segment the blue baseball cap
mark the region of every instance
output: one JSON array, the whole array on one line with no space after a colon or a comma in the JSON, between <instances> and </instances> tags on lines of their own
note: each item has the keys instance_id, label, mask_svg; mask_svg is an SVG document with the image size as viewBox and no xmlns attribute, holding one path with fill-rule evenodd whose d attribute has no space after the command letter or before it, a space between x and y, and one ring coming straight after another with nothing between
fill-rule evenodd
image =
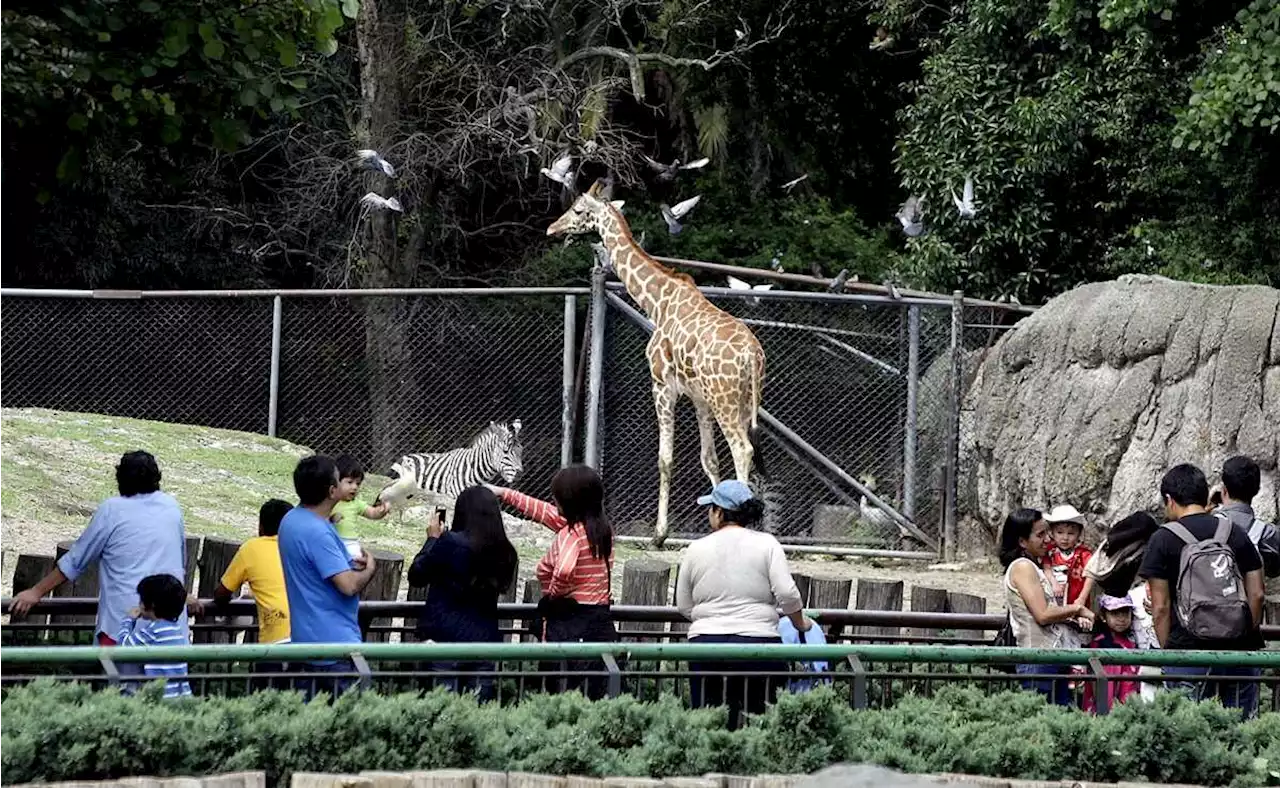
<instances>
[{"instance_id":1,"label":"blue baseball cap","mask_svg":"<svg viewBox=\"0 0 1280 788\"><path fill-rule=\"evenodd\" d=\"M722 481L716 485L709 494L699 497L696 502L702 506L714 505L724 510L735 510L755 497L749 486L744 482L734 479Z\"/></svg>"}]
</instances>

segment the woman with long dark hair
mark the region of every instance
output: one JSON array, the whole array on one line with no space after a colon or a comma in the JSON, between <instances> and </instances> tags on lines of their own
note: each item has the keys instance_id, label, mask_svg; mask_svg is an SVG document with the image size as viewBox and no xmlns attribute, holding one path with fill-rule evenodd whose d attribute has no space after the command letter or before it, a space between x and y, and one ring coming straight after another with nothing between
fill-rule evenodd
<instances>
[{"instance_id":1,"label":"woman with long dark hair","mask_svg":"<svg viewBox=\"0 0 1280 788\"><path fill-rule=\"evenodd\" d=\"M814 625L802 612L802 600L780 544L774 536L753 529L763 517L764 504L743 481L725 479L697 502L706 508L711 534L691 543L683 558L677 575L676 607L692 623L687 633L691 643L767 644L783 642L779 634L780 613L788 617L798 632L805 632ZM708 674L691 679L692 707L728 705L728 730L735 730L744 722L743 714L760 714L775 697L790 667L785 661L690 662L690 672ZM753 673L758 675L744 678L730 673Z\"/></svg>"},{"instance_id":2,"label":"woman with long dark hair","mask_svg":"<svg viewBox=\"0 0 1280 788\"><path fill-rule=\"evenodd\" d=\"M536 636L544 642L615 642L618 638L610 613L612 600L610 584L613 558L614 532L604 512L604 487L600 475L589 466L577 465L563 468L554 475L551 482L554 505L506 488L492 488L505 503L555 532L555 538L535 571L542 588ZM568 664L568 672L604 670L600 661L573 661ZM586 694L592 698L604 695L605 682L598 677L586 682ZM581 681L570 679L560 683L563 688L573 689L581 685Z\"/></svg>"},{"instance_id":3,"label":"woman with long dark hair","mask_svg":"<svg viewBox=\"0 0 1280 788\"><path fill-rule=\"evenodd\" d=\"M1082 604L1054 605L1054 588L1040 567L1049 545L1048 528L1041 511L1023 507L1007 516L1001 535L1000 561L1004 569L1003 585L1011 629L1017 646L1050 649L1080 647L1079 637L1073 637L1065 623L1074 619L1087 626L1092 626L1093 612ZM1016 671L1025 676L1024 687L1036 690L1058 705L1071 705L1071 698L1067 678L1037 678L1055 673L1055 667L1032 664L1017 664Z\"/></svg>"},{"instance_id":4,"label":"woman with long dark hair","mask_svg":"<svg viewBox=\"0 0 1280 788\"><path fill-rule=\"evenodd\" d=\"M445 531L441 522L433 520L428 529L428 538L411 565L408 575L410 585L429 586L423 614L418 620L417 631L421 639L439 642L497 642L501 640L497 609L499 596L514 583L518 560L516 551L506 535L498 499L491 490L478 486L466 489L457 498L452 529ZM432 663L431 670L459 673L493 670L492 663ZM475 680L459 682L456 678L439 682L456 690L477 688ZM493 697L492 679L483 679L478 684L482 699Z\"/></svg>"}]
</instances>

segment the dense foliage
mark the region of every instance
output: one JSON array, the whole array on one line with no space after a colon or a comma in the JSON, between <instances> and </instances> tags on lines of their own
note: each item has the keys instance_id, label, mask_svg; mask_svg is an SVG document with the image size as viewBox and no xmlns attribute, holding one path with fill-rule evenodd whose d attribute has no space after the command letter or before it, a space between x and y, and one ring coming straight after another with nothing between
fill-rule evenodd
<instances>
[{"instance_id":1,"label":"dense foliage","mask_svg":"<svg viewBox=\"0 0 1280 788\"><path fill-rule=\"evenodd\" d=\"M1039 301L1081 282L1136 271L1221 283L1280 283L1280 6L1270 0L880 0L864 4L761 0L692 3L685 0L449 0L259 0L218 5L181 0L56 0L10 3L2 10L5 280L10 285L158 287L561 283L582 281L592 255L586 246L551 246L541 230L564 205L559 189L538 172L567 150L580 157L582 184L610 171L653 252L830 276L846 268L866 282L889 279L939 290ZM656 207L696 193L704 195L682 235L668 237ZM909 194L923 195L927 233L907 241L892 215ZM711 166L670 183L657 179L641 155L665 161L711 156ZM400 169L395 181L359 170L351 155L365 146L382 150ZM405 215L388 220L360 211L358 197L370 190L400 198ZM968 175L974 177L978 216L962 220L950 200Z\"/></svg>"},{"instance_id":2,"label":"dense foliage","mask_svg":"<svg viewBox=\"0 0 1280 788\"><path fill-rule=\"evenodd\" d=\"M346 696L337 703L304 705L297 694L265 693L237 699L216 698L163 701L156 686L135 699L64 683L10 689L3 702L2 761L4 783L109 779L127 775L197 775L245 769L265 770L273 784L285 784L291 771L347 772L465 767L562 774L671 776L721 772L745 774L809 772L835 762L870 762L915 772L958 772L1037 779L1126 780L1244 786L1280 785L1280 715L1268 714L1242 725L1237 715L1214 704L1195 705L1171 694L1150 705L1129 702L1102 718L1046 705L1039 696L1025 693L986 694L954 686L940 690L934 699L908 698L889 710L854 711L831 689L786 697L746 729L727 733L722 710L688 711L672 698L645 704L628 697L592 703L577 695L535 696L514 707L485 706L448 693Z\"/></svg>"}]
</instances>

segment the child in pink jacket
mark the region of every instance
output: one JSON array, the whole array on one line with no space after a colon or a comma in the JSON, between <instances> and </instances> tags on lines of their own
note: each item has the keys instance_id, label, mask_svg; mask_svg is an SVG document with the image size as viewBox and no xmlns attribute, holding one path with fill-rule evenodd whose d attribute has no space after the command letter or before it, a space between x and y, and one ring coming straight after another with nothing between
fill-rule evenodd
<instances>
[{"instance_id":1,"label":"child in pink jacket","mask_svg":"<svg viewBox=\"0 0 1280 788\"><path fill-rule=\"evenodd\" d=\"M1103 595L1099 598L1101 631L1096 633L1088 648L1103 649L1137 649L1138 645L1133 630L1133 616L1134 604L1130 596L1118 597ZM1104 671L1110 679L1108 686L1110 708L1127 698L1140 692L1139 665L1105 665ZM1093 682L1086 682L1083 703L1084 710L1092 713L1096 711Z\"/></svg>"}]
</instances>

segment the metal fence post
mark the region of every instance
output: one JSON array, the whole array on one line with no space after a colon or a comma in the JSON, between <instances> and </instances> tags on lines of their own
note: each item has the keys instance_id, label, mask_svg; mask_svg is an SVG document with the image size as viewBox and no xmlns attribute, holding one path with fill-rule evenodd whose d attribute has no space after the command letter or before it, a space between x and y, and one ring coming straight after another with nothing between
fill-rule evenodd
<instances>
[{"instance_id":1,"label":"metal fence post","mask_svg":"<svg viewBox=\"0 0 1280 788\"><path fill-rule=\"evenodd\" d=\"M592 275L590 318L590 349L588 370L586 428L584 458L585 464L600 470L600 424L602 417L602 380L606 314L605 272L601 269L595 269Z\"/></svg>"},{"instance_id":2,"label":"metal fence post","mask_svg":"<svg viewBox=\"0 0 1280 788\"><path fill-rule=\"evenodd\" d=\"M961 354L963 349L964 311L964 298L962 290L953 291L950 351L950 383L946 457L945 489L944 494L945 504L942 545L944 561L955 561L957 548L956 537L958 499L960 409L962 405L962 391L963 369Z\"/></svg>"},{"instance_id":3,"label":"metal fence post","mask_svg":"<svg viewBox=\"0 0 1280 788\"><path fill-rule=\"evenodd\" d=\"M576 375L575 365L576 323L577 298L572 295L566 295L564 301L564 336L563 359L561 467L565 467L573 463L574 393Z\"/></svg>"},{"instance_id":4,"label":"metal fence post","mask_svg":"<svg viewBox=\"0 0 1280 788\"><path fill-rule=\"evenodd\" d=\"M282 323L282 301L281 296L277 295L273 299L273 309L270 366L269 391L269 405L267 435L275 438L277 430L279 379Z\"/></svg>"},{"instance_id":5,"label":"metal fence post","mask_svg":"<svg viewBox=\"0 0 1280 788\"><path fill-rule=\"evenodd\" d=\"M908 306L908 346L906 422L903 455L903 515L910 520L915 521L916 467L916 455L918 436L917 416L920 338L920 314L918 306Z\"/></svg>"}]
</instances>

